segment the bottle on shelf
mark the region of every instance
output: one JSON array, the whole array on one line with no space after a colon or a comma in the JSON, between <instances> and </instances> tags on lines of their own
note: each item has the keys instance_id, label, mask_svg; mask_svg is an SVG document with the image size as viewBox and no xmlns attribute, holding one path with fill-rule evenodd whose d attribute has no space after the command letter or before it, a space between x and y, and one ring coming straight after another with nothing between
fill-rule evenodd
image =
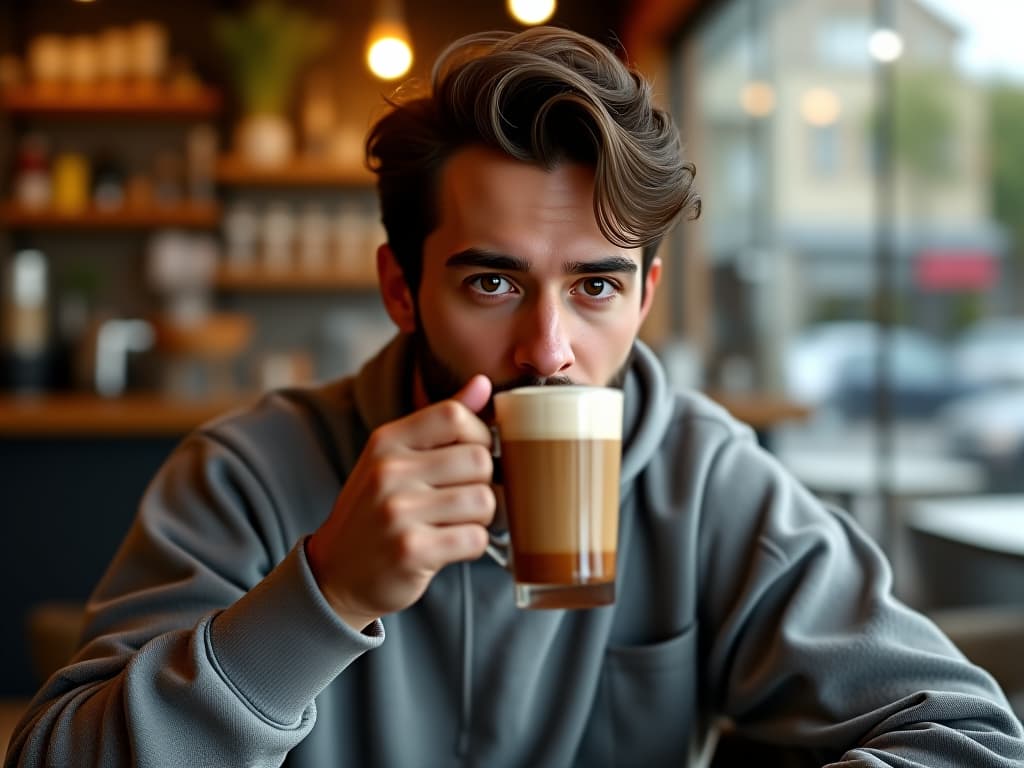
<instances>
[{"instance_id":1,"label":"bottle on shelf","mask_svg":"<svg viewBox=\"0 0 1024 768\"><path fill-rule=\"evenodd\" d=\"M40 250L26 249L17 252L9 262L8 279L3 282L8 286L4 300L4 383L7 389L22 392L37 392L46 390L51 385L54 362L50 331L49 274L47 259Z\"/></svg>"},{"instance_id":2,"label":"bottle on shelf","mask_svg":"<svg viewBox=\"0 0 1024 768\"><path fill-rule=\"evenodd\" d=\"M142 90L153 89L161 82L166 73L168 64L168 36L166 28L160 23L149 21L140 21L129 27L129 70L134 80L135 88Z\"/></svg>"},{"instance_id":3,"label":"bottle on shelf","mask_svg":"<svg viewBox=\"0 0 1024 768\"><path fill-rule=\"evenodd\" d=\"M246 270L254 267L257 260L257 245L259 237L259 221L251 204L243 201L239 201L232 204L225 215L223 225L226 248L226 263L229 269L238 270Z\"/></svg>"},{"instance_id":4,"label":"bottle on shelf","mask_svg":"<svg viewBox=\"0 0 1024 768\"><path fill-rule=\"evenodd\" d=\"M169 207L181 204L184 196L185 178L184 166L182 158L178 153L168 149L164 149L157 152L154 158L154 198L157 205Z\"/></svg>"},{"instance_id":5,"label":"bottle on shelf","mask_svg":"<svg viewBox=\"0 0 1024 768\"><path fill-rule=\"evenodd\" d=\"M90 172L89 161L83 154L76 152L62 152L56 156L53 165L53 209L60 213L70 215L82 214L88 208L90 196Z\"/></svg>"},{"instance_id":6,"label":"bottle on shelf","mask_svg":"<svg viewBox=\"0 0 1024 768\"><path fill-rule=\"evenodd\" d=\"M99 71L101 82L108 91L118 91L123 88L128 77L130 64L130 37L126 28L114 26L103 29L99 34L98 53Z\"/></svg>"},{"instance_id":7,"label":"bottle on shelf","mask_svg":"<svg viewBox=\"0 0 1024 768\"><path fill-rule=\"evenodd\" d=\"M48 145L45 137L38 133L29 133L22 138L14 164L14 199L18 205L28 210L43 210L50 206L52 198L52 187L50 175Z\"/></svg>"},{"instance_id":8,"label":"bottle on shelf","mask_svg":"<svg viewBox=\"0 0 1024 768\"><path fill-rule=\"evenodd\" d=\"M335 218L334 225L334 251L336 267L339 273L347 275L359 275L363 265L368 232L366 213L356 201L349 200L342 203Z\"/></svg>"},{"instance_id":9,"label":"bottle on shelf","mask_svg":"<svg viewBox=\"0 0 1024 768\"><path fill-rule=\"evenodd\" d=\"M215 176L218 147L217 135L213 126L203 122L190 129L186 138L186 174L189 199L193 202L204 204L213 202L216 196Z\"/></svg>"},{"instance_id":10,"label":"bottle on shelf","mask_svg":"<svg viewBox=\"0 0 1024 768\"><path fill-rule=\"evenodd\" d=\"M301 269L311 274L324 273L329 270L330 226L330 219L323 206L315 202L310 202L305 206L300 215L299 228L299 261Z\"/></svg>"},{"instance_id":11,"label":"bottle on shelf","mask_svg":"<svg viewBox=\"0 0 1024 768\"><path fill-rule=\"evenodd\" d=\"M67 77L72 88L83 90L93 88L96 84L100 71L100 63L98 42L95 37L88 35L73 35L66 41L66 57Z\"/></svg>"},{"instance_id":12,"label":"bottle on shelf","mask_svg":"<svg viewBox=\"0 0 1024 768\"><path fill-rule=\"evenodd\" d=\"M30 40L28 48L28 68L35 87L43 91L53 91L63 84L67 76L68 63L67 48L64 37L54 34L45 33L35 36Z\"/></svg>"},{"instance_id":13,"label":"bottle on shelf","mask_svg":"<svg viewBox=\"0 0 1024 768\"><path fill-rule=\"evenodd\" d=\"M262 236L263 246L263 262L268 272L287 273L293 268L293 251L295 243L296 227L295 217L288 203L281 201L276 201L269 204L263 218Z\"/></svg>"},{"instance_id":14,"label":"bottle on shelf","mask_svg":"<svg viewBox=\"0 0 1024 768\"><path fill-rule=\"evenodd\" d=\"M115 211L124 208L126 194L126 174L121 164L116 156L108 152L101 152L96 158L94 165L92 184L92 201L95 209L101 211Z\"/></svg>"}]
</instances>

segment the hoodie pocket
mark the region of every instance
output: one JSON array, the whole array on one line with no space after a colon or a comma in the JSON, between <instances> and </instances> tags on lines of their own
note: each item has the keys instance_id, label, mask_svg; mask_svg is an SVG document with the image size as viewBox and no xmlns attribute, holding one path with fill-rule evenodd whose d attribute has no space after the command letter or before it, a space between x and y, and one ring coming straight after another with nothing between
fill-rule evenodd
<instances>
[{"instance_id":1,"label":"hoodie pocket","mask_svg":"<svg viewBox=\"0 0 1024 768\"><path fill-rule=\"evenodd\" d=\"M696 649L697 628L695 624L683 632L665 641L637 646L612 646L607 649L599 692L588 730L580 765L638 766L687 765L694 725L697 686Z\"/></svg>"}]
</instances>

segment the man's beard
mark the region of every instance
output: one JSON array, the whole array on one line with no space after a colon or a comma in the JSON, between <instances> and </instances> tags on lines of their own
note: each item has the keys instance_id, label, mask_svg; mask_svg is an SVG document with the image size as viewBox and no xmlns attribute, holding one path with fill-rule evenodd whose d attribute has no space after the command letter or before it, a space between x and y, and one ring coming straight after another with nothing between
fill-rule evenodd
<instances>
[{"instance_id":1,"label":"man's beard","mask_svg":"<svg viewBox=\"0 0 1024 768\"><path fill-rule=\"evenodd\" d=\"M468 379L465 379L446 364L434 353L420 323L417 323L417 327L412 336L415 357L421 383L429 402L433 403L450 398L462 388ZM547 386L570 385L577 383L567 376L559 375L544 377L524 375L511 380L502 382L493 381L492 397L481 413L481 417L490 424L493 414L493 395L499 392L527 386ZM633 358L634 352L632 347L623 364L604 386L621 389Z\"/></svg>"}]
</instances>

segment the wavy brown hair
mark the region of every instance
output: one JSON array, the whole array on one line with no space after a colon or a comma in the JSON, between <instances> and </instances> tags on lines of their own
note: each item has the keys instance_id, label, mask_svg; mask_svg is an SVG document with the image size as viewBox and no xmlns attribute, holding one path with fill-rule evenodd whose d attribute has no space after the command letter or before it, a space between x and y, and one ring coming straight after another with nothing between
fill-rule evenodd
<instances>
[{"instance_id":1,"label":"wavy brown hair","mask_svg":"<svg viewBox=\"0 0 1024 768\"><path fill-rule=\"evenodd\" d=\"M679 134L668 113L654 106L649 83L602 45L578 33L553 27L534 27L518 33L488 32L462 37L443 52L434 67L429 95L388 100L392 109L373 125L366 143L367 164L377 174L383 224L390 244L414 297L419 290L423 240L437 225L436 191L442 165L458 148L478 144L497 149L512 157L550 169L564 161L583 163L595 168L594 212L601 231L610 242L626 248L642 247L644 276L664 235L685 211L696 219L702 203L692 185L696 167L682 159Z\"/></svg>"}]
</instances>

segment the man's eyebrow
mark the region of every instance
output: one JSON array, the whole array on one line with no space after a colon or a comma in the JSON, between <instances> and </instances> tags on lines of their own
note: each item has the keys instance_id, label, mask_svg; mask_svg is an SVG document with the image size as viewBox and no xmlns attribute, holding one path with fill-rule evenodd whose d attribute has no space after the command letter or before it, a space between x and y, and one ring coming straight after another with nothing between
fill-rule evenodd
<instances>
[{"instance_id":1,"label":"man's eyebrow","mask_svg":"<svg viewBox=\"0 0 1024 768\"><path fill-rule=\"evenodd\" d=\"M631 274L638 272L638 266L634 261L628 258L619 256L612 256L591 261L580 262L576 261L568 263L564 269L567 274L626 273Z\"/></svg>"},{"instance_id":2,"label":"man's eyebrow","mask_svg":"<svg viewBox=\"0 0 1024 768\"><path fill-rule=\"evenodd\" d=\"M463 266L480 267L497 271L528 272L531 266L529 261L516 257L496 252L472 248L451 255L445 262L447 267L459 267ZM565 274L576 275L584 275L604 273L624 273L633 274L638 271L638 266L633 260L619 256L612 256L591 261L574 261L566 263L564 267Z\"/></svg>"},{"instance_id":3,"label":"man's eyebrow","mask_svg":"<svg viewBox=\"0 0 1024 768\"><path fill-rule=\"evenodd\" d=\"M474 248L470 248L452 255L445 262L446 267L458 267L463 266L480 267L497 271L529 272L530 263L523 259L491 251Z\"/></svg>"}]
</instances>

